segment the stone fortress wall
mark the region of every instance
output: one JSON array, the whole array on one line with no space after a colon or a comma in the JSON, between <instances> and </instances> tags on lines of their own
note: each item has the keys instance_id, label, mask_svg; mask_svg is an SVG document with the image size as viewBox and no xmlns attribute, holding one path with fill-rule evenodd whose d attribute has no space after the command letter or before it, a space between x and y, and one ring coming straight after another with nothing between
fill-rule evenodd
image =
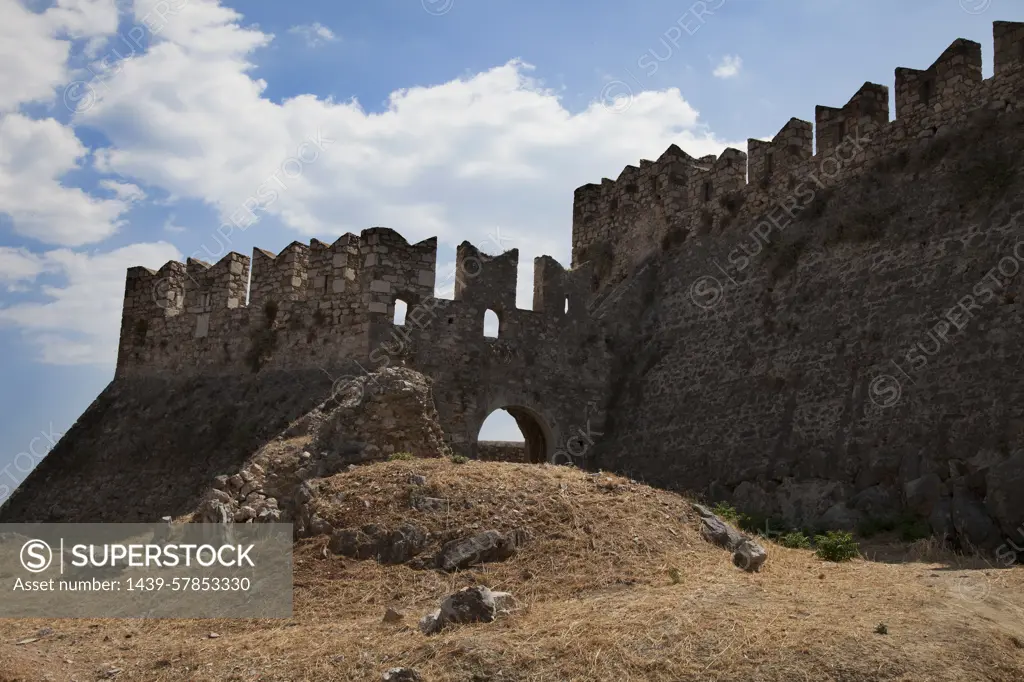
<instances>
[{"instance_id":1,"label":"stone fortress wall","mask_svg":"<svg viewBox=\"0 0 1024 682\"><path fill-rule=\"evenodd\" d=\"M994 76L983 80L980 44L956 39L927 70L895 69L895 119L889 120L889 88L866 82L842 108L817 106L814 124L792 118L771 141L750 140L747 155L730 148L716 158L693 159L673 145L656 161L626 167L617 179L578 188L574 200L573 264L592 267L591 298L614 355L604 437L597 445L594 464L658 484L704 492L746 511L808 524L849 527L868 518L911 513L928 521L934 531L994 549L1024 528L1024 435L1024 274L1024 210L1020 155L1024 148L1024 23L994 23Z\"/></svg>"},{"instance_id":2,"label":"stone fortress wall","mask_svg":"<svg viewBox=\"0 0 1024 682\"><path fill-rule=\"evenodd\" d=\"M507 408L519 423L535 461L581 456L584 448L571 439L599 416L598 403L607 382L607 358L583 304L587 271L567 271L551 257L535 258L533 311L516 308L518 249L491 257L467 242L458 246L454 301L435 297L436 238L411 245L394 230L378 227L343 236L332 244L294 242L277 255L255 248L252 260L232 252L213 265L190 259L184 264L171 261L155 272L139 266L128 270L116 378L178 378L200 375L250 375L265 371L322 369L342 392L352 378L392 365L408 365L430 376L442 424L454 450L475 457L477 434L484 419L497 408ZM492 309L500 320L497 339L483 336L484 315ZM398 300L407 304L405 324L393 323Z\"/></svg>"},{"instance_id":3,"label":"stone fortress wall","mask_svg":"<svg viewBox=\"0 0 1024 682\"><path fill-rule=\"evenodd\" d=\"M721 235L735 222L742 207L745 216L792 213L800 207L800 184L810 190L834 184L863 171L869 162L919 139L934 136L963 121L976 102L997 104L1009 101L1017 86L1019 68L1024 62L1024 30L1019 22L994 22L994 77L983 81L981 44L961 39L955 41L925 70L898 67L895 71L895 120L890 121L888 87L866 81L843 107L816 106L814 124L792 117L770 141L749 139L747 153L729 147L721 155L695 159L673 144L655 161L641 160L638 166L626 166L615 181L605 178L600 183L583 185L574 192L572 264L593 263L601 290L624 279L638 264L670 243L688 236Z\"/></svg>"},{"instance_id":4,"label":"stone fortress wall","mask_svg":"<svg viewBox=\"0 0 1024 682\"><path fill-rule=\"evenodd\" d=\"M454 301L434 297L436 240L409 244L393 230L375 228L328 243L292 244L281 253L229 254L216 264L171 262L156 272L134 267L128 274L116 381L187 376L245 376L280 370L324 371L338 389L354 373L402 363L431 377L440 420L454 452L478 457L477 432L489 412L505 406L524 431L526 461L564 461L616 470L801 523L852 524L859 519L911 510L941 532L991 547L1024 522L1024 508L1008 481L1024 484L1024 389L1016 379L1023 363L1024 277L1001 283L999 303L970 301L977 332L928 364L929 378L895 379L892 364L926 334L949 340L950 322L935 321L1022 239L1017 166L1015 144L1024 152L1019 103L1024 85L1024 23L994 23L994 76L984 80L980 44L956 39L927 70L895 70L895 119L889 120L889 88L866 82L843 107L816 106L815 124L792 118L771 141L749 140L748 149L695 159L673 145L657 160L626 167L618 178L575 190L571 270L546 257L535 259L533 311L515 308L518 251L490 256L462 243ZM483 317L490 308L501 320L498 339L483 337ZM395 301L409 304L405 325L392 324Z\"/></svg>"}]
</instances>

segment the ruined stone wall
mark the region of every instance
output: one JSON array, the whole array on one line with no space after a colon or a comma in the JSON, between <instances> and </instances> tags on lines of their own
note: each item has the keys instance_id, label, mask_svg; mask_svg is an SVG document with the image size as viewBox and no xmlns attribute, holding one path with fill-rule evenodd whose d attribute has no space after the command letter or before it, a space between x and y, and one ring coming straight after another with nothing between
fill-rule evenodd
<instances>
[{"instance_id":1,"label":"ruined stone wall","mask_svg":"<svg viewBox=\"0 0 1024 682\"><path fill-rule=\"evenodd\" d=\"M662 187L679 178L676 192L627 205L622 180L577 189L574 224L574 259L602 250L606 255L590 306L599 307L615 355L605 438L598 442L595 465L628 473L656 483L705 492L750 511L833 526L910 510L930 521L933 529L991 548L1024 521L1024 505L1012 506L1007 474L1024 442L1024 386L1021 382L1024 296L1024 196L1021 94L1024 89L1021 24L995 24L995 77L981 80L980 45L958 40L926 71L897 70L897 119L888 121L886 88L866 83L842 109L817 108L817 154L809 154L809 123L792 120L771 143L758 142L750 147L750 181L726 201L714 181L707 201L692 188L711 179L714 166L702 161L682 169L676 147L646 169L657 179L639 183L630 167L624 173L629 185ZM697 197L696 210L677 209ZM660 233L650 229L664 215Z\"/></svg>"},{"instance_id":2,"label":"ruined stone wall","mask_svg":"<svg viewBox=\"0 0 1024 682\"><path fill-rule=\"evenodd\" d=\"M534 310L519 310L515 304L518 250L491 256L464 242L458 249L455 300L435 298L436 238L410 245L394 230L372 227L358 236L347 234L330 245L314 240L309 246L295 242L277 255L256 248L249 282L250 259L232 252L212 266L195 260L167 264L156 272L137 267L128 271L116 380L157 377L206 376L250 376L267 371L318 370L341 391L356 377L391 366L406 365L430 376L441 422L451 447L465 456L476 457L476 440L483 421L495 409L511 407L530 441L546 461L569 454L580 465L586 450L572 439L588 432L588 421L604 419L599 409L607 381L608 355L584 304L590 275L586 268L568 271L549 257L536 258ZM485 311L494 310L500 321L498 339L484 337ZM395 325L396 301L407 304L406 322Z\"/></svg>"},{"instance_id":3,"label":"ruined stone wall","mask_svg":"<svg viewBox=\"0 0 1024 682\"><path fill-rule=\"evenodd\" d=\"M165 516L175 517L194 511L216 476L236 472L255 452L331 395L331 382L318 371L265 371L258 375L166 378L156 377L113 380L0 508L0 522L134 522L155 523Z\"/></svg>"},{"instance_id":4,"label":"ruined stone wall","mask_svg":"<svg viewBox=\"0 0 1024 682\"><path fill-rule=\"evenodd\" d=\"M524 443L515 441L480 441L478 445L478 458L485 461L498 461L523 463L527 461L526 457L527 451Z\"/></svg>"}]
</instances>

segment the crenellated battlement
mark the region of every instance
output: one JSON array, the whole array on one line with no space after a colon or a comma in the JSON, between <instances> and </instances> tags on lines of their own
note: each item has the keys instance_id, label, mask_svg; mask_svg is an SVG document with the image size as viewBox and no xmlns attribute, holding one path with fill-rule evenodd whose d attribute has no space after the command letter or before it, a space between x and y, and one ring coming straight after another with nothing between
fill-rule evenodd
<instances>
[{"instance_id":1,"label":"crenellated battlement","mask_svg":"<svg viewBox=\"0 0 1024 682\"><path fill-rule=\"evenodd\" d=\"M499 314L501 342L514 344L547 335L568 337L565 300L582 301L587 270L567 271L549 256L538 259L534 299L542 304L536 311L516 309L519 250L489 256L466 241L457 248L458 263L454 301L435 298L437 241L435 237L410 245L398 231L376 226L357 235L345 234L331 245L314 239L308 245L294 241L277 254L256 247L251 258L231 252L213 264L190 258L185 263L169 262L157 271L135 266L127 271L117 374L228 372L274 367L340 366L349 360L365 361L380 342L401 328L403 338L461 347L483 342L483 315L488 308ZM404 302L414 323L394 324L396 302ZM573 303L572 316L577 327L586 319L584 306Z\"/></svg>"},{"instance_id":2,"label":"crenellated battlement","mask_svg":"<svg viewBox=\"0 0 1024 682\"><path fill-rule=\"evenodd\" d=\"M1017 106L1017 88L1024 79L1024 23L994 22L994 77L982 80L981 45L961 38L953 41L927 69L895 68L895 118L890 120L888 87L866 81L842 107L816 105L814 123L792 117L770 141L749 139L747 153L731 148L720 154L695 159L673 144L655 161L626 166L617 179L579 187L574 194L572 263L594 263L596 277L591 294L620 280L651 253L690 238L719 233L733 225L760 219L759 213L781 205L791 210L797 202L790 196L802 185L821 187L841 182L861 171L868 163L943 132L962 122L975 111L986 107L1000 112Z\"/></svg>"}]
</instances>

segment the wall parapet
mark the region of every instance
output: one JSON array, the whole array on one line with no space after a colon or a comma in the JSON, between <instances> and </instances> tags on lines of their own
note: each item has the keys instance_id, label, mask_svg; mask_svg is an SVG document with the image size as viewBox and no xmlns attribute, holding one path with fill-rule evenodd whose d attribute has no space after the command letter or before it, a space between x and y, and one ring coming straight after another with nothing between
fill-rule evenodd
<instances>
[{"instance_id":1,"label":"wall parapet","mask_svg":"<svg viewBox=\"0 0 1024 682\"><path fill-rule=\"evenodd\" d=\"M889 120L889 88L866 81L842 107L815 106L815 124L792 117L771 140L749 139L747 153L729 148L719 154L695 159L673 144L655 161L626 166L618 179L580 186L574 193L572 263L603 261L591 294L617 283L652 252L689 239L719 233L740 220L740 207L765 206L792 192L807 177L820 186L842 181L861 172L870 161L940 133L964 121L970 113L985 106L1015 107L1017 86L1024 78L1024 22L994 22L994 76L982 79L981 45L965 39L954 40L927 69L895 68L894 75L896 118Z\"/></svg>"},{"instance_id":2,"label":"wall parapet","mask_svg":"<svg viewBox=\"0 0 1024 682\"><path fill-rule=\"evenodd\" d=\"M437 238L410 244L395 230L376 226L357 235L345 234L331 245L314 239L308 245L294 241L278 254L255 247L252 258L230 252L213 265L194 259L166 264L156 271L137 266L127 270L117 368L117 375L257 371L264 368L335 367L369 357L378 339L400 329L405 337L413 336L412 323L395 325L396 302L403 301L410 311L423 306L444 321L417 333L423 339L458 345L483 337L483 316L489 308L502 318L501 342L512 350L541 334L555 335L586 318L582 291L590 270L568 271L547 255L537 259L534 300L541 303L535 311L516 309L517 249L491 257L467 242L459 245L455 300L435 298ZM569 316L565 301L574 300Z\"/></svg>"}]
</instances>

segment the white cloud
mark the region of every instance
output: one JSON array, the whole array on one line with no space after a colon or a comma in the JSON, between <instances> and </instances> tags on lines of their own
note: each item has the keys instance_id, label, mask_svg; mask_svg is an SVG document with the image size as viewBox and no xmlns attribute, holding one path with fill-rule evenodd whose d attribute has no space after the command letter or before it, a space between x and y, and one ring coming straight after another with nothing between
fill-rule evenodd
<instances>
[{"instance_id":1,"label":"white cloud","mask_svg":"<svg viewBox=\"0 0 1024 682\"><path fill-rule=\"evenodd\" d=\"M12 286L33 280L47 269L45 259L22 248L6 247L0 247L0 282L7 286Z\"/></svg>"},{"instance_id":2,"label":"white cloud","mask_svg":"<svg viewBox=\"0 0 1024 682\"><path fill-rule=\"evenodd\" d=\"M656 157L673 142L697 157L720 151L727 145L710 135L677 89L636 94L624 111L612 111L595 102L584 111L568 112L558 95L531 78L531 66L515 60L473 76L394 92L382 112L367 112L357 101L337 102L305 94L277 104L262 96L267 84L250 76L251 52L269 42L272 37L240 23L243 17L208 0L191 0L160 34L160 42L108 81L98 103L82 115L82 121L103 131L113 146L96 154L99 168L182 197L201 199L219 210L224 221L262 187L264 208L298 233L326 237L386 224L413 241L436 235L443 241L478 240L487 225L499 225L529 241L524 261L544 251L566 261L569 251L572 191L579 185L617 175L625 164ZM318 150L308 142L319 135L333 142ZM306 163L287 161L300 155Z\"/></svg>"},{"instance_id":3,"label":"white cloud","mask_svg":"<svg viewBox=\"0 0 1024 682\"><path fill-rule=\"evenodd\" d=\"M109 179L105 179L98 182L101 187L114 193L118 199L128 202L135 202L143 200L146 196L144 191L136 185L131 183L124 183Z\"/></svg>"},{"instance_id":4,"label":"white cloud","mask_svg":"<svg viewBox=\"0 0 1024 682\"><path fill-rule=\"evenodd\" d=\"M316 47L322 44L336 41L337 38L331 29L318 22L310 24L293 26L288 32L297 35L301 37L309 47Z\"/></svg>"},{"instance_id":5,"label":"white cloud","mask_svg":"<svg viewBox=\"0 0 1024 682\"><path fill-rule=\"evenodd\" d=\"M75 39L91 39L116 33L118 25L118 10L116 0L56 0L55 5L44 12L43 16L54 30Z\"/></svg>"},{"instance_id":6,"label":"white cloud","mask_svg":"<svg viewBox=\"0 0 1024 682\"><path fill-rule=\"evenodd\" d=\"M77 246L99 241L115 233L121 216L130 206L124 199L96 199L80 189L63 186L60 179L65 173L78 168L88 152L75 135L72 129L52 119L34 120L12 112L0 118L0 212L11 217L15 233L49 244Z\"/></svg>"},{"instance_id":7,"label":"white cloud","mask_svg":"<svg viewBox=\"0 0 1024 682\"><path fill-rule=\"evenodd\" d=\"M714 77L726 79L734 77L738 75L742 66L742 59L737 55L725 55L712 72Z\"/></svg>"},{"instance_id":8,"label":"white cloud","mask_svg":"<svg viewBox=\"0 0 1024 682\"><path fill-rule=\"evenodd\" d=\"M180 233L185 232L187 228L176 224L176 218L173 214L167 217L163 225L163 230L172 233Z\"/></svg>"},{"instance_id":9,"label":"white cloud","mask_svg":"<svg viewBox=\"0 0 1024 682\"><path fill-rule=\"evenodd\" d=\"M0 113L15 111L23 103L50 101L57 87L67 82L67 60L72 43L64 38L80 38L93 39L117 30L117 12L115 0L59 0L55 6L41 13L32 12L19 0L0 0Z\"/></svg>"},{"instance_id":10,"label":"white cloud","mask_svg":"<svg viewBox=\"0 0 1024 682\"><path fill-rule=\"evenodd\" d=\"M31 279L45 272L63 279L63 285L44 285L37 291L45 300L0 307L0 323L16 326L37 350L39 361L52 364L113 363L116 359L120 319L127 268L140 265L156 269L169 260L179 260L183 257L174 246L165 242L135 244L104 253L92 254L61 249L35 254L22 250L0 249L0 268L12 264L19 267L20 279Z\"/></svg>"}]
</instances>

